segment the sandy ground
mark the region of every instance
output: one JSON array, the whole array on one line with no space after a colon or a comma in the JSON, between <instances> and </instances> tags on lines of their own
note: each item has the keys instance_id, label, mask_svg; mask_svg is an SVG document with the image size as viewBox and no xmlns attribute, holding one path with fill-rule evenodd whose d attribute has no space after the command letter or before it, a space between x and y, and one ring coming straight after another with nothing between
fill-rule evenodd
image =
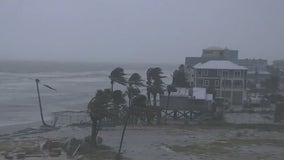
<instances>
[{"instance_id":1,"label":"sandy ground","mask_svg":"<svg viewBox=\"0 0 284 160\"><path fill-rule=\"evenodd\" d=\"M138 160L155 160L160 159L167 160L216 160L233 160L244 159L257 160L261 159L278 160L282 160L284 156L284 131L283 127L279 128L275 127L271 128L261 127L262 128L254 127L233 127L229 126L217 127L212 127L195 125L189 126L177 126L170 125L159 127L129 126L126 132L125 139L123 146L123 155L129 159ZM0 139L0 152L3 152L3 146L12 146L12 144L25 144L21 142L33 142L37 145L47 139L57 139L72 138L72 137L80 139L90 135L90 127L74 127L69 126L53 130L33 129L28 129L7 134L1 134ZM118 150L122 127L113 127L111 128L104 128L99 134L103 139L103 144L111 147L114 151ZM61 157L58 159L69 159L65 157ZM47 159L43 157L38 159Z\"/></svg>"}]
</instances>

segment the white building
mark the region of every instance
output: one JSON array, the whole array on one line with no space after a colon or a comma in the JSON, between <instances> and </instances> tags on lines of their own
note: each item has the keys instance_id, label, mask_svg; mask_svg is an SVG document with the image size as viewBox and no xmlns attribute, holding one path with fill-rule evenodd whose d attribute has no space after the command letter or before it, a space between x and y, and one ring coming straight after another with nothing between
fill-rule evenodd
<instances>
[{"instance_id":1,"label":"white building","mask_svg":"<svg viewBox=\"0 0 284 160\"><path fill-rule=\"evenodd\" d=\"M194 87L198 87L207 88L207 93L210 89L216 97L223 97L233 104L238 105L243 103L247 98L246 90L247 76L247 71L248 69L244 67L231 62L226 60L211 60L206 62L197 64L193 66L193 71L192 78Z\"/></svg>"}]
</instances>

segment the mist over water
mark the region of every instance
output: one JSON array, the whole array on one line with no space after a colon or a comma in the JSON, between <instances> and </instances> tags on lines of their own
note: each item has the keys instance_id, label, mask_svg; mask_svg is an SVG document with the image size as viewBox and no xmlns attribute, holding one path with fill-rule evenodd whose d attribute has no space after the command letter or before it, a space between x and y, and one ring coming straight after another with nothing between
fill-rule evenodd
<instances>
[{"instance_id":1,"label":"mist over water","mask_svg":"<svg viewBox=\"0 0 284 160\"><path fill-rule=\"evenodd\" d=\"M108 76L115 67L121 67L125 69L125 73L130 74L137 72L145 79L146 75L146 70L150 67L161 67L167 78L164 79L165 83L170 83L172 73L179 65L159 64L154 65L148 64L124 64L102 63L79 63L43 62L21 61L2 61L0 64L0 126L11 125L25 123L35 122L40 120L38 102L36 90L35 79L39 78L42 83L50 85L58 91L55 92L40 85L40 91L42 99L42 103L45 117L48 118L54 112L69 110L86 110L88 101L93 97L98 89L110 88L110 83ZM114 85L115 89L125 89L118 85Z\"/></svg>"}]
</instances>

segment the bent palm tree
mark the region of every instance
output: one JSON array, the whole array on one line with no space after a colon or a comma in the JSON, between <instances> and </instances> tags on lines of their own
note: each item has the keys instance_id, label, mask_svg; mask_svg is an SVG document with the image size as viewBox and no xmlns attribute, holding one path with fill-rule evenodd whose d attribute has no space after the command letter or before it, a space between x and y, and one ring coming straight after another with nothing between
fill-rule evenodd
<instances>
[{"instance_id":1,"label":"bent palm tree","mask_svg":"<svg viewBox=\"0 0 284 160\"><path fill-rule=\"evenodd\" d=\"M123 77L127 74L124 73L124 69L119 67L117 68L115 68L111 73L109 76L109 77L111 81L111 90L113 93L113 87L115 82L124 86L127 84L127 81L125 77Z\"/></svg>"},{"instance_id":2,"label":"bent palm tree","mask_svg":"<svg viewBox=\"0 0 284 160\"><path fill-rule=\"evenodd\" d=\"M102 90L98 90L95 97L91 99L89 103L88 104L88 112L90 116L92 123L92 128L91 137L92 145L96 146L96 138L98 134L100 128L100 124L102 119L107 117L111 117L113 115L112 110L113 110L112 99L111 91L106 89L104 91Z\"/></svg>"},{"instance_id":3,"label":"bent palm tree","mask_svg":"<svg viewBox=\"0 0 284 160\"><path fill-rule=\"evenodd\" d=\"M118 153L118 157L120 156L122 145L126 129L131 113L129 113L132 108L132 99L134 99L138 96L139 96L140 91L139 88L140 87L144 86L143 81L141 77L138 73L133 73L130 77L127 82L128 86L127 87L127 93L129 100L129 110L127 111L125 120L122 134L121 138L120 145ZM145 100L146 102L146 99Z\"/></svg>"},{"instance_id":4,"label":"bent palm tree","mask_svg":"<svg viewBox=\"0 0 284 160\"><path fill-rule=\"evenodd\" d=\"M147 98L143 95L138 95L133 98L133 102L130 104L132 105L129 109L127 113L126 120L125 118L125 123L124 125L122 134L119 148L117 156L118 159L120 159L120 156L123 142L125 133L129 118L130 118L131 114L131 113L136 112L140 110L141 112L141 109L146 108L146 102Z\"/></svg>"},{"instance_id":5,"label":"bent palm tree","mask_svg":"<svg viewBox=\"0 0 284 160\"><path fill-rule=\"evenodd\" d=\"M164 90L164 83L161 79L166 77L162 75L163 73L161 68L157 67L155 68L149 68L147 71L147 92L148 100L149 104L151 104L151 100L150 97L152 93L153 97L153 106L156 107L157 105L157 95L159 94L163 94ZM160 122L161 112L159 112L158 117L158 123ZM148 123L150 122L148 119Z\"/></svg>"},{"instance_id":6,"label":"bent palm tree","mask_svg":"<svg viewBox=\"0 0 284 160\"><path fill-rule=\"evenodd\" d=\"M133 73L130 77L127 82L128 86L127 87L127 93L129 100L129 107L131 104L130 105L131 101L132 97L139 94L140 92L139 87L141 87L146 86L143 83L142 77L137 73Z\"/></svg>"},{"instance_id":7,"label":"bent palm tree","mask_svg":"<svg viewBox=\"0 0 284 160\"><path fill-rule=\"evenodd\" d=\"M41 98L39 90L39 86L40 80L39 79L35 79L36 83L37 92L38 98L39 103L40 111L41 120L44 126L48 126L44 120L42 107ZM41 84L44 86L52 90L56 91L56 90L48 85L44 84Z\"/></svg>"},{"instance_id":8,"label":"bent palm tree","mask_svg":"<svg viewBox=\"0 0 284 160\"><path fill-rule=\"evenodd\" d=\"M161 79L166 77L162 75L163 73L161 68L157 67L158 68L153 68L150 73L151 77L153 81L151 89L153 97L154 102L154 106L156 106L157 102L156 97L157 99L157 94L163 94L164 90L164 83Z\"/></svg>"}]
</instances>

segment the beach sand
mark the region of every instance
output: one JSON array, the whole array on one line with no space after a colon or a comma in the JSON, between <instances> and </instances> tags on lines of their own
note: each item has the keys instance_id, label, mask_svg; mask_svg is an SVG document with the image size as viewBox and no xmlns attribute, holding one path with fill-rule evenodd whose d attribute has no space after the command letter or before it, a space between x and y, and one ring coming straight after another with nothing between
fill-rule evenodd
<instances>
[{"instance_id":1,"label":"beach sand","mask_svg":"<svg viewBox=\"0 0 284 160\"><path fill-rule=\"evenodd\" d=\"M135 160L156 160L160 159L179 160L186 160L190 159L195 160L204 160L208 159L212 160L228 160L247 159L254 160L263 159L282 160L284 156L284 131L283 127L278 128L276 127L260 127L262 128L254 127L213 126L191 125L187 126L181 125L168 125L166 126L154 126L150 127L144 126L129 126L127 129L122 150L125 157ZM48 139L56 139L63 140L67 138L73 138L82 139L85 137L90 135L90 127L86 126L82 127L78 126L65 126L55 129L48 130L34 126L32 128L20 131L10 133L0 136L0 146L5 144L6 145L25 144L24 142L42 143ZM108 127L99 132L99 136L103 138L103 144L112 148L114 153L118 150L120 138L122 130L122 126L115 127ZM11 131L17 127L13 126L9 130L6 126L6 131ZM60 157L60 159L71 159L66 157ZM0 147L0 152L2 152Z\"/></svg>"}]
</instances>

